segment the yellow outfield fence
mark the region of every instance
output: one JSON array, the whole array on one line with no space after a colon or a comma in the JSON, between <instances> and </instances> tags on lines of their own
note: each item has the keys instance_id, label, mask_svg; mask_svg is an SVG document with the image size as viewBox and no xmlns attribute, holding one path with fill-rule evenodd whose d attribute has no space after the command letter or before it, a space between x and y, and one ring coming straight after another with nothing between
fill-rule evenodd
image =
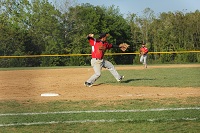
<instances>
[{"instance_id":1,"label":"yellow outfield fence","mask_svg":"<svg viewBox=\"0 0 200 133\"><path fill-rule=\"evenodd\" d=\"M21 55L17 56L0 56L0 58L27 58L42 57L56 57L60 56L58 57L65 56L89 56L92 54L64 54L62 55L58 54L55 54L51 55L23 55L19 56ZM200 51L174 51L172 52L148 52L148 54L177 54L192 53L200 53ZM138 55L139 53L137 52L135 53L107 53L104 55Z\"/></svg>"}]
</instances>

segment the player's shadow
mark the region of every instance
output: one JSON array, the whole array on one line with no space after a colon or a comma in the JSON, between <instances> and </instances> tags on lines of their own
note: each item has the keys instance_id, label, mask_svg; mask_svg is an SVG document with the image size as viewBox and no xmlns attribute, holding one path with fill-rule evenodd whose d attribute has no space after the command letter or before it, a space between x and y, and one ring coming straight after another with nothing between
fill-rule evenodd
<instances>
[{"instance_id":1,"label":"player's shadow","mask_svg":"<svg viewBox=\"0 0 200 133\"><path fill-rule=\"evenodd\" d=\"M127 83L136 81L147 80L155 80L157 79L147 78L139 78L135 79L131 79L120 81L123 83Z\"/></svg>"},{"instance_id":2,"label":"player's shadow","mask_svg":"<svg viewBox=\"0 0 200 133\"><path fill-rule=\"evenodd\" d=\"M99 86L104 84L106 83L98 83L96 84L92 85L94 86Z\"/></svg>"},{"instance_id":3,"label":"player's shadow","mask_svg":"<svg viewBox=\"0 0 200 133\"><path fill-rule=\"evenodd\" d=\"M155 80L157 79L145 78L136 78L138 79L133 79L123 80L119 83L127 83L136 81L145 80ZM112 83L116 83L116 81L112 81L114 82L111 82L107 83L109 82L105 83L99 83L92 85L95 86L100 86L100 85Z\"/></svg>"}]
</instances>

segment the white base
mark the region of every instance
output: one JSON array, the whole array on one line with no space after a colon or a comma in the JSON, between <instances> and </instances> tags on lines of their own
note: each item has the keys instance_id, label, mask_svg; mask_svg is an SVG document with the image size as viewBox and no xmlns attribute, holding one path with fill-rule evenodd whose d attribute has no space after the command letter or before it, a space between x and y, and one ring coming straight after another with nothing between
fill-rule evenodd
<instances>
[{"instance_id":1,"label":"white base","mask_svg":"<svg viewBox=\"0 0 200 133\"><path fill-rule=\"evenodd\" d=\"M55 93L44 93L40 95L43 96L48 97L51 96L59 96L59 94Z\"/></svg>"}]
</instances>

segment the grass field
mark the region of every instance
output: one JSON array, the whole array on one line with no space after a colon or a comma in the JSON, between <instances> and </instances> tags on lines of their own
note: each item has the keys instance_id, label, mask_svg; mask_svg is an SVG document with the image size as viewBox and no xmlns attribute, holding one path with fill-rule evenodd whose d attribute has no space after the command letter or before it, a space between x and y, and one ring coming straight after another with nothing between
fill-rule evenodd
<instances>
[{"instance_id":1,"label":"grass field","mask_svg":"<svg viewBox=\"0 0 200 133\"><path fill-rule=\"evenodd\" d=\"M120 74L125 75L127 80L121 83L120 83L116 85L137 86L147 86L166 87L200 87L200 68L156 68L158 69L154 69L134 70L125 70L120 71L119 70ZM113 83L113 85L116 84L115 80L113 79L111 74L105 71L97 82L100 83ZM104 78L101 77L109 77L105 80Z\"/></svg>"},{"instance_id":2,"label":"grass field","mask_svg":"<svg viewBox=\"0 0 200 133\"><path fill-rule=\"evenodd\" d=\"M200 130L200 97L195 97L179 98L173 97L175 98L150 99L141 99L119 100L85 100L79 101L65 100L57 101L39 102L30 100L22 101L8 100L10 101L0 101L0 132L3 133L44 133L61 133L65 132L82 133L92 133L96 132L101 133L155 133L166 133L170 132L183 133L198 133ZM176 87L180 88L187 87L193 87L199 89L200 85L199 78L200 80L200 69L195 67L196 68L164 68L140 70L120 70L120 73L126 75L127 80L121 83L116 83L110 74L103 70L102 77L109 77L106 79L101 78L96 82L100 84L103 83L119 86L146 86L169 87Z\"/></svg>"}]
</instances>

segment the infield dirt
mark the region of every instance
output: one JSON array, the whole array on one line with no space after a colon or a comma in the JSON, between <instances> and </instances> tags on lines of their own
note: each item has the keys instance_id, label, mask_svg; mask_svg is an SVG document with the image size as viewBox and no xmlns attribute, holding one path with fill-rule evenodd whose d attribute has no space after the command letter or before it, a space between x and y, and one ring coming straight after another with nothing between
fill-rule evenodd
<instances>
[{"instance_id":1,"label":"infield dirt","mask_svg":"<svg viewBox=\"0 0 200 133\"><path fill-rule=\"evenodd\" d=\"M93 69L89 67L87 68L72 68L50 69L24 70L14 70L0 71L0 100L34 100L38 101L61 100L118 100L127 99L150 98L168 98L172 97L176 98L195 97L200 97L200 88L186 88L166 87L162 88L158 87L148 87L120 86L104 84L97 84L92 87L85 87L83 84L85 80L89 78L93 73ZM200 67L200 64L194 65L181 65L151 66L147 69L161 68L186 67ZM131 69L144 69L140 66L116 66L116 70ZM41 97L41 93L57 93L61 96L53 97Z\"/></svg>"}]
</instances>

